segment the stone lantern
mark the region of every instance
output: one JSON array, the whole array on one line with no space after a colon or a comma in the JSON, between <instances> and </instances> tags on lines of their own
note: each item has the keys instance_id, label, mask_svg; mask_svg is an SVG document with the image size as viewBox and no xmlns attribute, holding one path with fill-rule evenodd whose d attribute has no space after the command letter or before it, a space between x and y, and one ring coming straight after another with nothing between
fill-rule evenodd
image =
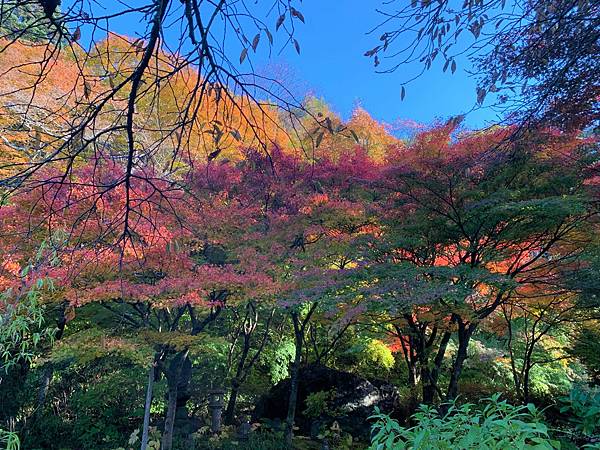
<instances>
[{"instance_id":1,"label":"stone lantern","mask_svg":"<svg viewBox=\"0 0 600 450\"><path fill-rule=\"evenodd\" d=\"M209 400L208 407L211 417L211 432L214 434L219 434L221 427L222 414L224 406L224 397L225 391L222 389L213 389L208 392L209 396Z\"/></svg>"}]
</instances>

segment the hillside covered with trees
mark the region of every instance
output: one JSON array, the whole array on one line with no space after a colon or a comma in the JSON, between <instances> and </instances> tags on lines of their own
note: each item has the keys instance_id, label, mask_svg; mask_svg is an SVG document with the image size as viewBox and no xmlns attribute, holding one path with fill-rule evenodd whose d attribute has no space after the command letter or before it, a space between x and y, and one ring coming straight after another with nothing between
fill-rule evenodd
<instances>
[{"instance_id":1,"label":"hillside covered with trees","mask_svg":"<svg viewBox=\"0 0 600 450\"><path fill-rule=\"evenodd\" d=\"M421 74L438 69L444 77L458 76L464 63L476 78L474 108L497 111L495 122L474 130L463 113L419 124L406 120L401 128L378 120L359 105L346 118L323 98L297 89L283 69L260 70L258 60L286 50L303 57L299 27L311 27L302 1L152 0L108 3L8 0L0 4L0 448L69 450L282 449L600 449L600 160L598 152L600 81L600 9L594 1L468 0L464 3L392 0L377 9L381 22L364 54L384 76L394 76L409 66ZM417 76L399 80L398 103L410 95Z\"/></svg>"}]
</instances>

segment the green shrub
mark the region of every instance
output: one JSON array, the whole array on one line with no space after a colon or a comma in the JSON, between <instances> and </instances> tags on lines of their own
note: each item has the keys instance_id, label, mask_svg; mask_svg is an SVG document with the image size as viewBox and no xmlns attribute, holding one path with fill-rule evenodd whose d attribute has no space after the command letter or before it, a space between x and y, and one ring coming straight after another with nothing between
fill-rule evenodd
<instances>
[{"instance_id":1,"label":"green shrub","mask_svg":"<svg viewBox=\"0 0 600 450\"><path fill-rule=\"evenodd\" d=\"M199 450L287 450L288 448L285 443L283 432L269 432L262 431L252 433L247 441L240 441L235 436L218 439L213 439L203 436L196 441L196 449Z\"/></svg>"},{"instance_id":2,"label":"green shrub","mask_svg":"<svg viewBox=\"0 0 600 450\"><path fill-rule=\"evenodd\" d=\"M384 379L388 378L395 363L395 359L393 354L386 344L380 340L371 338L364 336L357 336L349 347L343 353L338 356L338 362L347 368L366 378L377 378Z\"/></svg>"},{"instance_id":3,"label":"green shrub","mask_svg":"<svg viewBox=\"0 0 600 450\"><path fill-rule=\"evenodd\" d=\"M145 382L144 369L137 366L129 365L127 361L119 358L101 358L82 366L74 365L57 371L49 391L48 398L68 391L58 413L53 410L49 402L35 422L31 424L28 435L23 445L27 448L51 450L68 449L83 449L104 450L124 447L130 434L138 427L142 420ZM164 396L164 380L155 384L155 397L158 403Z\"/></svg>"},{"instance_id":4,"label":"green shrub","mask_svg":"<svg viewBox=\"0 0 600 450\"><path fill-rule=\"evenodd\" d=\"M305 408L303 413L306 417L315 418L321 417L321 416L330 412L328 405L329 400L333 397L333 391L317 391L319 392L310 393L305 400Z\"/></svg>"},{"instance_id":5,"label":"green shrub","mask_svg":"<svg viewBox=\"0 0 600 450\"><path fill-rule=\"evenodd\" d=\"M7 372L11 367L15 366L20 362L31 364L36 354L39 350L43 342L52 342L54 337L55 329L45 326L45 307L41 300L44 293L53 291L54 287L52 280L45 278L39 278L28 290L15 301L15 293L10 289L0 292L0 310L2 314L0 318L0 370ZM25 278L31 270L32 264L21 271L21 277Z\"/></svg>"},{"instance_id":6,"label":"green shrub","mask_svg":"<svg viewBox=\"0 0 600 450\"><path fill-rule=\"evenodd\" d=\"M504 401L499 401L499 394L485 400L485 405L481 410L469 403L460 406L455 403L451 403L446 414L441 416L435 408L423 404L413 418L417 424L410 428L401 427L395 420L377 410L373 418L377 420L373 427L373 436L370 450L382 450L421 449L425 450L498 449L551 449L560 448L560 443L549 438L547 427L540 420L540 414L532 404L525 406L513 406Z\"/></svg>"},{"instance_id":7,"label":"green shrub","mask_svg":"<svg viewBox=\"0 0 600 450\"><path fill-rule=\"evenodd\" d=\"M289 376L288 367L295 354L295 345L293 340L286 338L284 338L274 346L266 348L261 358L261 363L266 366L272 384L276 384Z\"/></svg>"},{"instance_id":8,"label":"green shrub","mask_svg":"<svg viewBox=\"0 0 600 450\"><path fill-rule=\"evenodd\" d=\"M578 358L585 367L593 383L600 386L600 322L596 321L583 326L577 335L572 351L572 354Z\"/></svg>"},{"instance_id":9,"label":"green shrub","mask_svg":"<svg viewBox=\"0 0 600 450\"><path fill-rule=\"evenodd\" d=\"M586 389L579 387L575 387L570 392L569 396L562 399L563 405L560 409L560 413L567 413L570 421L574 426L577 431L589 436L600 430L600 389Z\"/></svg>"},{"instance_id":10,"label":"green shrub","mask_svg":"<svg viewBox=\"0 0 600 450\"><path fill-rule=\"evenodd\" d=\"M376 367L389 371L394 365L395 360L393 354L387 345L380 340L373 339L368 342L364 351L366 361Z\"/></svg>"},{"instance_id":11,"label":"green shrub","mask_svg":"<svg viewBox=\"0 0 600 450\"><path fill-rule=\"evenodd\" d=\"M20 450L20 441L18 436L16 433L0 429L0 447L7 450Z\"/></svg>"}]
</instances>

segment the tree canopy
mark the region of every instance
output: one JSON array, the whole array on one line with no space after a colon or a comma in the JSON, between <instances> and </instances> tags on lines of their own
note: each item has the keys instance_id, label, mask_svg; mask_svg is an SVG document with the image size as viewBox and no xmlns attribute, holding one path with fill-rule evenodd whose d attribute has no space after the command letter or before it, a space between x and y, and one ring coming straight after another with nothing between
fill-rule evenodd
<instances>
[{"instance_id":1,"label":"tree canopy","mask_svg":"<svg viewBox=\"0 0 600 450\"><path fill-rule=\"evenodd\" d=\"M300 1L276 0L270 3L238 1L155 0L104 8L94 2L2 1L0 21L0 444L12 448L85 449L368 448L456 448L519 446L526 448L597 445L600 419L598 336L600 283L598 117L598 6L593 2L437 2L385 3L382 43L366 53L389 72L415 60L428 69L441 59L444 71L456 72L460 53L471 57L479 79L478 104L491 94L506 113L500 123L478 131L467 128L462 115L438 120L403 137L358 105L347 118L313 95L296 98L283 79L259 74L251 64L256 53L288 46L301 53L295 30L306 22ZM125 20L141 22L129 36L115 32L116 23ZM472 35L471 45L457 39L463 29Z\"/></svg>"}]
</instances>

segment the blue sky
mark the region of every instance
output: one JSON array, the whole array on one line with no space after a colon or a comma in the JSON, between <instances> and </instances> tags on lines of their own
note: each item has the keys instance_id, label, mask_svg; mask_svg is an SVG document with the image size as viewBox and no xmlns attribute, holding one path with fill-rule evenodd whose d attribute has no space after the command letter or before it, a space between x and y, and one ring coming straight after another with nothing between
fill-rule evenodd
<instances>
[{"instance_id":1,"label":"blue sky","mask_svg":"<svg viewBox=\"0 0 600 450\"><path fill-rule=\"evenodd\" d=\"M442 61L438 59L431 69L407 86L405 100L400 101L401 84L421 69L419 64L402 66L394 73L381 74L376 72L371 59L363 56L364 52L378 44L381 31L368 35L368 31L381 22L382 16L375 11L382 4L381 0L374 1L356 0L306 0L296 4L306 19L306 25L297 22L296 35L302 49L299 56L291 45L280 52L274 51L270 60L265 54L266 42L262 42L256 55L248 53L256 69L273 66L284 68L296 90L311 92L325 100L333 110L344 118L348 118L353 108L358 104L371 113L374 118L392 124L399 120L408 120L426 124L470 111L476 101L475 82L464 70L469 68L468 60L457 58L458 69L454 75L441 70ZM479 128L494 121L496 115L488 109L481 109L467 114L465 125L471 128ZM140 26L130 17L111 24L113 31L133 36ZM277 14L273 14L266 19L275 37L275 47L277 51L286 35L274 31ZM122 8L118 0L111 0L101 3L105 13L114 8ZM256 2L259 11L272 4L272 0L249 0L249 4ZM238 54L230 56L230 60L237 60L241 46L232 42L230 47ZM146 0L131 0L127 3L146 3ZM386 65L385 58L380 68Z\"/></svg>"},{"instance_id":2,"label":"blue sky","mask_svg":"<svg viewBox=\"0 0 600 450\"><path fill-rule=\"evenodd\" d=\"M292 68L298 78L330 104L333 110L347 117L357 101L377 119L390 123L398 119L407 119L429 124L437 118L445 118L469 111L476 101L475 82L464 70L469 64L465 59L458 59L458 71L454 74L442 73L440 61L421 77L408 85L404 102L400 99L401 83L420 70L419 64L399 68L396 72L387 74L376 73L371 59L363 56L364 52L378 44L381 32L371 35L365 34L382 20L376 9L381 3L377 1L351 0L304 0L302 12L306 19L306 24L297 28L302 55L297 55L292 48L286 50L281 60ZM469 114L466 119L467 126L475 128L482 127L495 118L494 113L486 108ZM386 64L384 60L380 68Z\"/></svg>"}]
</instances>

